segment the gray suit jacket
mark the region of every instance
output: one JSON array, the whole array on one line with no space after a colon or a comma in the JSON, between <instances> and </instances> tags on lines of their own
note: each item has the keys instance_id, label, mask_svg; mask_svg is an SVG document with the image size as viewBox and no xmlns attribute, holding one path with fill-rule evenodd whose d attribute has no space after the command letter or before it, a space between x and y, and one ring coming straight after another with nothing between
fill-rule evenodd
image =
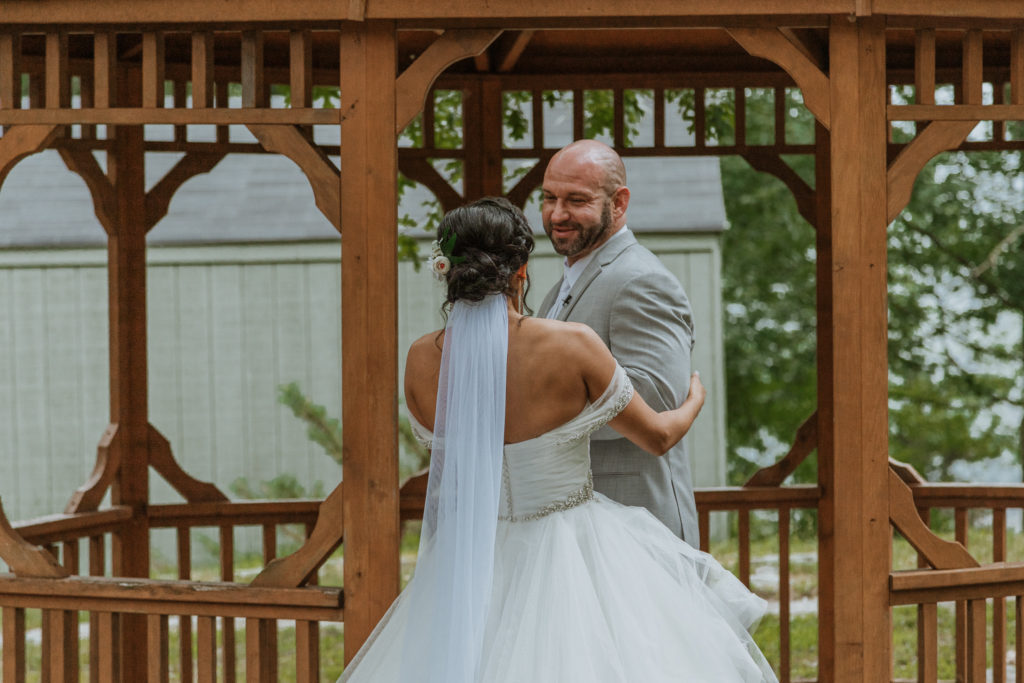
<instances>
[{"instance_id":1,"label":"gray suit jacket","mask_svg":"<svg viewBox=\"0 0 1024 683\"><path fill-rule=\"evenodd\" d=\"M625 368L636 390L653 409L660 411L680 406L688 390L693 340L692 312L687 296L678 281L653 254L630 235L600 247L569 293L569 304L564 304L557 318L587 324L603 339L618 362ZM646 452L606 426L591 436L591 450L595 489L622 504L645 507L692 546L699 547L699 530L685 438L660 459ZM555 301L561 282L546 295L537 315L545 315Z\"/></svg>"}]
</instances>

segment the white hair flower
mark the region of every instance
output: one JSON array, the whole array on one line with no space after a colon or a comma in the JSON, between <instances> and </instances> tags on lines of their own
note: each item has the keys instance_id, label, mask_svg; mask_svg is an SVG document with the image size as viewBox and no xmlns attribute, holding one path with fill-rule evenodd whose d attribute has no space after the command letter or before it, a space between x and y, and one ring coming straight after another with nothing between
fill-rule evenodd
<instances>
[{"instance_id":1,"label":"white hair flower","mask_svg":"<svg viewBox=\"0 0 1024 683\"><path fill-rule=\"evenodd\" d=\"M441 254L431 259L431 269L436 279L443 282L451 268L451 263L449 259Z\"/></svg>"}]
</instances>

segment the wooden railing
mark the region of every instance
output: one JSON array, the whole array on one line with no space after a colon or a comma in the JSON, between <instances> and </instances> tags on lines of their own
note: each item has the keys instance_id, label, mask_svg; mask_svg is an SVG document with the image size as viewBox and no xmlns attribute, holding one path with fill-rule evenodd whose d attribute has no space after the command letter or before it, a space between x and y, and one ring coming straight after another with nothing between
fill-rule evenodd
<instances>
[{"instance_id":1,"label":"wooden railing","mask_svg":"<svg viewBox=\"0 0 1024 683\"><path fill-rule=\"evenodd\" d=\"M311 532L321 501L264 501L151 506L149 513L151 529L174 529L177 549L176 577L161 580L111 577L108 567L116 533L130 518L128 509L115 507L96 512L52 516L15 525L13 530L32 546L44 548L57 560L52 575L41 577L0 575L0 605L3 629L3 681L22 682L39 672L39 680L117 681L117 630L147 623L150 680L237 680L242 669L247 681L278 679L278 621L285 621L295 635L295 680L312 682L321 676L320 623L343 620L341 587L319 586L316 574L301 588L268 588L237 581L234 539L240 528L259 530L265 566L276 557L281 525L299 525ZM1021 662L1024 657L1024 564L1007 563L1024 532L1008 524L1015 510L1024 515L1024 485L901 484L897 476L892 491L905 491L911 498L891 500L897 543L905 538L919 551L919 566L893 572L889 603L895 608L917 605L917 668L912 678L897 675L897 680L939 681L943 658L956 660L950 680L1008 682L1007 652ZM815 516L820 494L817 485L701 488L696 493L703 548L715 550L748 586L766 548L778 556L778 592L769 586L756 586L778 602L778 654L773 658L782 682L816 680L816 676L794 675L792 643L792 520L795 513ZM217 580L192 581L198 569L191 552L193 535L204 527L218 530ZM403 489L401 508L404 519L415 518L423 501L422 481L413 479ZM937 523L951 519L951 539L922 535L929 516ZM945 601L957 604L951 633L943 635ZM716 516L725 518L730 532L712 540ZM88 635L79 638L79 614L87 613ZM964 549L967 545L990 564L981 565ZM236 627L244 629L244 642L235 642ZM1006 599L1015 598L1008 624ZM955 642L955 655L943 651ZM28 626L39 628L33 641Z\"/></svg>"}]
</instances>

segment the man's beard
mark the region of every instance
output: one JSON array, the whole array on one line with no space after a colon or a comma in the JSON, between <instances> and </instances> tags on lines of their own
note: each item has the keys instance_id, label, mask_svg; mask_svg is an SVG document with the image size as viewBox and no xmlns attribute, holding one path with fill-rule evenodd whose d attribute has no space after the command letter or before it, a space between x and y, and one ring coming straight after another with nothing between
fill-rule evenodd
<instances>
[{"instance_id":1,"label":"man's beard","mask_svg":"<svg viewBox=\"0 0 1024 683\"><path fill-rule=\"evenodd\" d=\"M575 238L567 243L557 243L552 239L552 244L556 252L561 255L570 258L584 252L603 239L612 226L612 221L610 209L610 202L606 199L603 204L601 215L599 222L586 225L575 222L566 222L561 224L574 228L576 232ZM553 225L549 220L544 227L550 239L553 232Z\"/></svg>"}]
</instances>

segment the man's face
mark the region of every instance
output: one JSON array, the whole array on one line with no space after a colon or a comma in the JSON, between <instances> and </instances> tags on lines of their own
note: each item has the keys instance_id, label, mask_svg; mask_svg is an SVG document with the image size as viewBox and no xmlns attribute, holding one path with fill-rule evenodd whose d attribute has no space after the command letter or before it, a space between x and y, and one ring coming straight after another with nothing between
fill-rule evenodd
<instances>
[{"instance_id":1,"label":"man's face","mask_svg":"<svg viewBox=\"0 0 1024 683\"><path fill-rule=\"evenodd\" d=\"M612 228L611 201L601 186L601 174L598 168L572 163L561 163L555 158L545 174L543 186L542 220L545 230L557 253L566 257L571 264L590 253L608 237Z\"/></svg>"}]
</instances>

